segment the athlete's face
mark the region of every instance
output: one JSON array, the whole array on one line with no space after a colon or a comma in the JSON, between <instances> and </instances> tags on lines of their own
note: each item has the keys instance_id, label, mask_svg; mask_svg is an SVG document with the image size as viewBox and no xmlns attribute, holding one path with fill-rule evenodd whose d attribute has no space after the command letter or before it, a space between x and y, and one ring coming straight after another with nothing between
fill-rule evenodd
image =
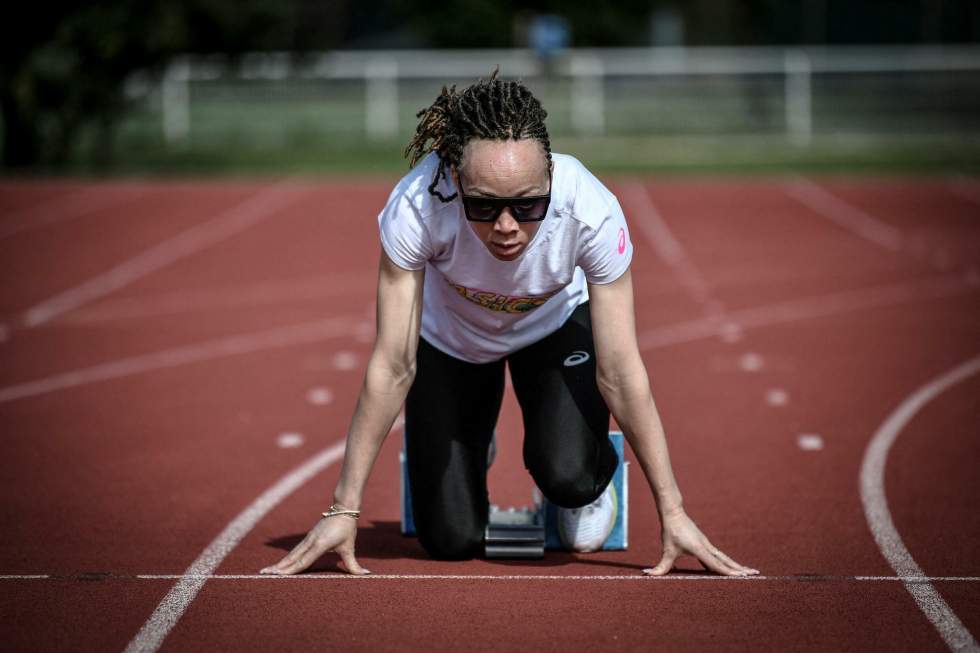
<instances>
[{"instance_id":1,"label":"athlete's face","mask_svg":"<svg viewBox=\"0 0 980 653\"><path fill-rule=\"evenodd\" d=\"M546 195L550 190L549 162L541 145L535 139L506 140L502 141L475 139L468 142L463 151L460 167L453 172L457 187L465 189L465 195L504 198ZM506 207L494 222L467 222L495 258L509 262L519 257L536 233L541 222L516 222L510 207Z\"/></svg>"}]
</instances>

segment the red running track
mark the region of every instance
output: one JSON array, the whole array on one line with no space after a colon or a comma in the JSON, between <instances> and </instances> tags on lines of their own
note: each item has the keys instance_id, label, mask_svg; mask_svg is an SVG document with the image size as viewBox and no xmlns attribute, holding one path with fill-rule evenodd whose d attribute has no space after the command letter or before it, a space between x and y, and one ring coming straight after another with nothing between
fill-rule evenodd
<instances>
[{"instance_id":1,"label":"red running track","mask_svg":"<svg viewBox=\"0 0 980 653\"><path fill-rule=\"evenodd\" d=\"M980 635L980 437L980 373L948 374L980 355L980 181L960 178L609 180L633 227L639 335L685 505L714 543L763 577L733 580L706 574L690 557L663 580L639 574L659 559L659 531L654 504L639 472L631 478L630 551L581 555L550 553L540 562L435 562L398 532L398 432L387 440L366 494L357 554L374 577L344 577L330 554L299 578L254 577L300 540L328 503L339 471L340 449L371 345L377 243L375 218L393 182L160 182L0 181L0 395L2 514L0 553L0 640L5 650L200 650L587 649L945 650ZM906 413L885 459L883 495L900 540L925 579L896 572L873 535L861 496L862 462L902 409ZM490 475L492 500L502 505L529 503L531 484L520 462L520 420L510 393L501 416L500 452ZM918 406L909 402L936 378L947 382ZM932 590L923 610L911 591ZM934 626L927 611L955 617Z\"/></svg>"}]
</instances>

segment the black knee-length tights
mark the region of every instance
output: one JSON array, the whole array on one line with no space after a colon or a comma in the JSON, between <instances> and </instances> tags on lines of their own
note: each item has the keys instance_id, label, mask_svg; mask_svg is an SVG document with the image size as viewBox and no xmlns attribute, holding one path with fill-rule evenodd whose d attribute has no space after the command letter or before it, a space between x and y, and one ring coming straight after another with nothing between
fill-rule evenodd
<instances>
[{"instance_id":1,"label":"black knee-length tights","mask_svg":"<svg viewBox=\"0 0 980 653\"><path fill-rule=\"evenodd\" d=\"M487 453L503 398L505 361L510 367L512 380L523 416L524 429L523 460L539 489L552 504L568 508L583 506L595 500L610 482L619 460L608 438L609 411L596 385L595 351L587 302L579 306L557 331L501 360L484 364L469 363L448 355L421 338L418 347L416 377L406 399L405 430L413 514L419 539L426 552L436 559L463 559L481 556L489 508L487 484Z\"/></svg>"}]
</instances>

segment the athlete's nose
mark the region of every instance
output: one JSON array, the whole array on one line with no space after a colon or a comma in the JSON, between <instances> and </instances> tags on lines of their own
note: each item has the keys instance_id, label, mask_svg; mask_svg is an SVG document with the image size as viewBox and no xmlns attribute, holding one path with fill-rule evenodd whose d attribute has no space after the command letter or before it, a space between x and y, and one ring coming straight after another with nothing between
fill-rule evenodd
<instances>
[{"instance_id":1,"label":"athlete's nose","mask_svg":"<svg viewBox=\"0 0 980 653\"><path fill-rule=\"evenodd\" d=\"M494 230L503 233L513 232L519 229L519 224L513 216L510 207L504 207L494 224Z\"/></svg>"}]
</instances>

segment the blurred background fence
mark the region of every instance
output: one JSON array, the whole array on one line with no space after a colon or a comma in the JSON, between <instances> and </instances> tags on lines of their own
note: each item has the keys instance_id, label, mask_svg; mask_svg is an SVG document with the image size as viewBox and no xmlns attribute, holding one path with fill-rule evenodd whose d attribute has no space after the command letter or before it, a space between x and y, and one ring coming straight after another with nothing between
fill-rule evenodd
<instances>
[{"instance_id":1,"label":"blurred background fence","mask_svg":"<svg viewBox=\"0 0 980 653\"><path fill-rule=\"evenodd\" d=\"M327 53L252 53L230 59L220 56L176 58L160 78L141 73L131 76L125 90L134 107L121 129L122 139L150 143L159 140L167 149L235 149L245 144L254 151L292 151L387 150L393 159L414 130L416 112L433 101L443 84L467 85L499 66L503 77L524 79L550 112L548 122L554 141L610 154L608 163L615 164L616 157L658 157L667 161L707 146L717 153L735 145L744 151L777 149L800 157L833 151L912 147L969 148L974 154L980 143L980 45L953 46L723 47L680 47L567 49L549 60L523 49L338 51Z\"/></svg>"},{"instance_id":2,"label":"blurred background fence","mask_svg":"<svg viewBox=\"0 0 980 653\"><path fill-rule=\"evenodd\" d=\"M393 172L406 169L400 151L414 129L416 112L432 102L443 84L469 85L499 65L503 79L523 78L547 108L554 149L579 155L597 169L662 170L910 169L973 172L980 170L980 8L978 0L805 0L625 0L615 3L574 0L522 3L451 0L436 4L413 0L147 0L104 0L97 3L27 4L17 20L0 23L6 51L0 69L0 173L227 172Z\"/></svg>"}]
</instances>

